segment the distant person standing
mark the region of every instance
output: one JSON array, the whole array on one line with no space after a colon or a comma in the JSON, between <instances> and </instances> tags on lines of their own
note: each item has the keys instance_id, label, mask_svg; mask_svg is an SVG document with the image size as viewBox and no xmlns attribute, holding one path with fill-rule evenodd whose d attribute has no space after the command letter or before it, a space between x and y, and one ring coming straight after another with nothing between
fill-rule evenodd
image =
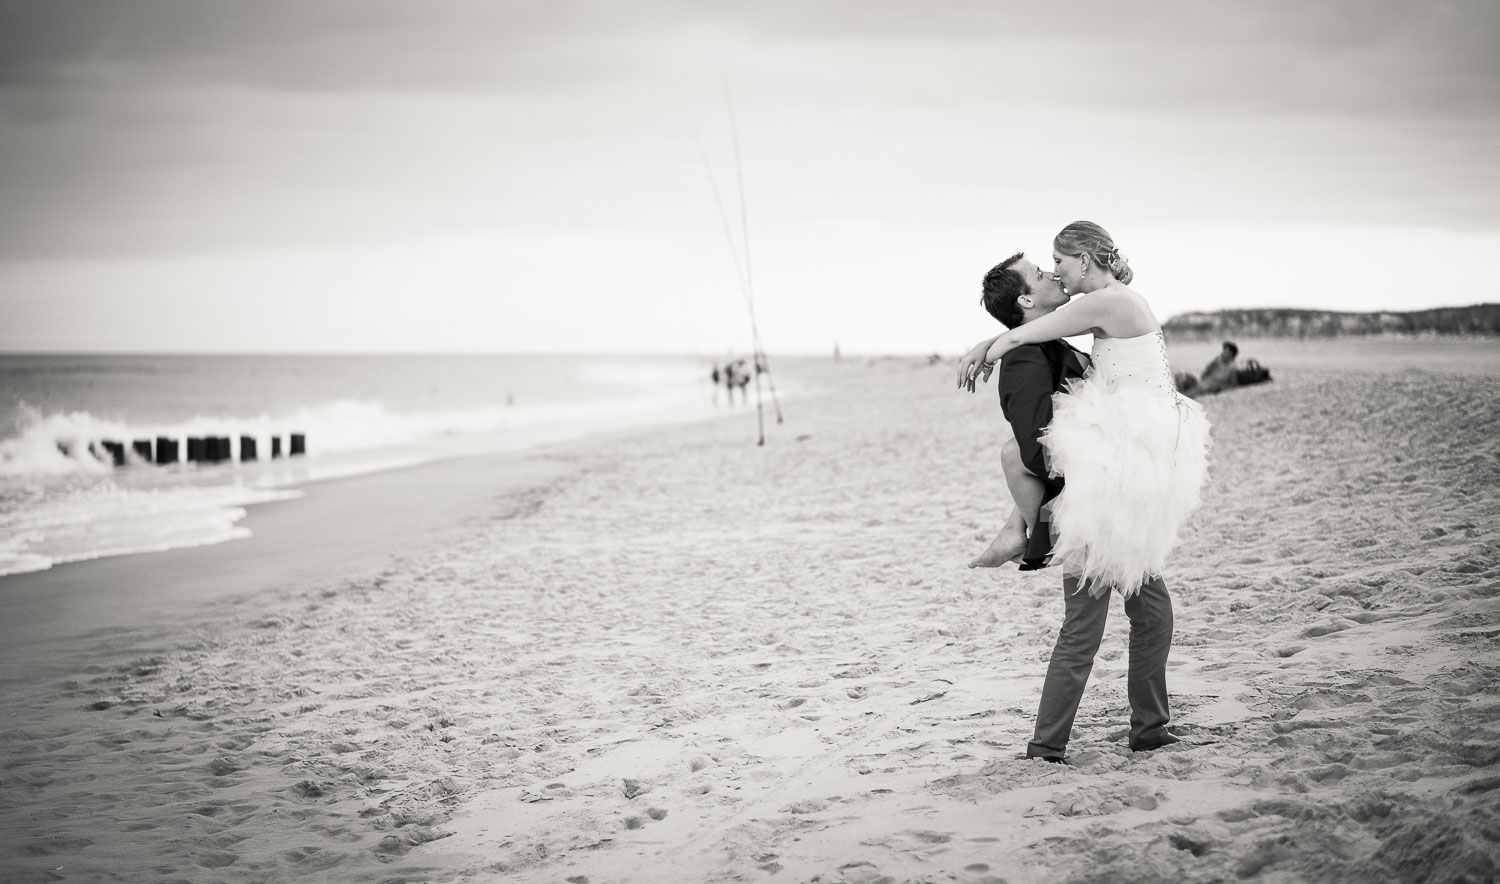
<instances>
[{"instance_id":1,"label":"distant person standing","mask_svg":"<svg viewBox=\"0 0 1500 884\"><path fill-rule=\"evenodd\" d=\"M722 381L724 386L728 405L733 406L734 402L735 380L735 364L731 361L724 364L722 368Z\"/></svg>"},{"instance_id":2,"label":"distant person standing","mask_svg":"<svg viewBox=\"0 0 1500 884\"><path fill-rule=\"evenodd\" d=\"M734 384L739 388L742 404L748 405L748 386L754 377L745 359L741 359L734 364ZM759 374L761 367L757 361L755 368L755 374Z\"/></svg>"},{"instance_id":3,"label":"distant person standing","mask_svg":"<svg viewBox=\"0 0 1500 884\"><path fill-rule=\"evenodd\" d=\"M724 384L729 405L733 405L735 390L738 389L746 402L748 399L746 388L751 378L744 359L735 361L726 363L722 371L722 380Z\"/></svg>"}]
</instances>

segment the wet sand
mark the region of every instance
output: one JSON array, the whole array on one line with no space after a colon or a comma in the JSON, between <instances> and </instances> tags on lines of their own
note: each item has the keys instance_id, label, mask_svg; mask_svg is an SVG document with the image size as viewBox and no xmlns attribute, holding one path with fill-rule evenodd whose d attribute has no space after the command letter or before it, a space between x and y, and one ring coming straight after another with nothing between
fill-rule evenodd
<instances>
[{"instance_id":1,"label":"wet sand","mask_svg":"<svg viewBox=\"0 0 1500 884\"><path fill-rule=\"evenodd\" d=\"M541 460L509 454L458 459L353 478L310 483L301 487L302 498L250 506L241 524L253 532L249 538L228 543L72 563L38 572L0 578L0 597L7 612L0 629L0 672L35 665L55 655L58 644L94 636L152 630L168 636L202 616L201 603L221 600L247 609L271 603L277 592L336 581L350 569L374 569L392 551L428 548L502 507L505 494L546 482L557 468Z\"/></svg>"},{"instance_id":2,"label":"wet sand","mask_svg":"<svg viewBox=\"0 0 1500 884\"><path fill-rule=\"evenodd\" d=\"M225 579L179 571L171 629L124 628L82 640L33 642L24 653L49 665L5 677L0 783L0 879L101 880L720 881L1488 881L1500 873L1500 699L1500 349L1491 342L1396 341L1352 346L1240 342L1273 370L1274 382L1205 399L1216 435L1206 504L1168 571L1178 622L1169 675L1176 729L1192 742L1137 756L1126 749L1125 619L1117 604L1076 725L1068 768L1021 760L1063 600L1057 575L966 569L1003 519L1007 503L993 453L1004 432L992 387L975 396L952 392L949 366L911 358L800 366L827 395L787 404L788 419L757 449L751 411L726 420L551 447L530 457L548 468L535 482L497 482L490 502L423 536L250 595L190 601L192 584ZM1196 371L1218 346L1172 347L1179 368Z\"/></svg>"}]
</instances>

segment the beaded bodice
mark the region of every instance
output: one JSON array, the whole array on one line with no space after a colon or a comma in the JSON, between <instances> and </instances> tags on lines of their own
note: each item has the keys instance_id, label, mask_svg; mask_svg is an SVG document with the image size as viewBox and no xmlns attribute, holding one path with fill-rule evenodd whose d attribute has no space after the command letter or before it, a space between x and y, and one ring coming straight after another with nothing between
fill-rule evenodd
<instances>
[{"instance_id":1,"label":"beaded bodice","mask_svg":"<svg viewBox=\"0 0 1500 884\"><path fill-rule=\"evenodd\" d=\"M1176 393L1167 356L1163 333L1158 331L1128 338L1096 337L1092 347L1093 371L1112 388L1128 388L1156 392L1175 397Z\"/></svg>"}]
</instances>

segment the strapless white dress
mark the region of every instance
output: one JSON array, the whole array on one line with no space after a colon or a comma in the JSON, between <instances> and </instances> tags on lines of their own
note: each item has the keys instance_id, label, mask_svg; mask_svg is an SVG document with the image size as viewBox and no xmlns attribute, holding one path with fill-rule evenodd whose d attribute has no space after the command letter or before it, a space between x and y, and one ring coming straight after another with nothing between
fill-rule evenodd
<instances>
[{"instance_id":1,"label":"strapless white dress","mask_svg":"<svg viewBox=\"0 0 1500 884\"><path fill-rule=\"evenodd\" d=\"M1128 338L1095 338L1089 372L1053 396L1054 416L1040 439L1047 449L1051 471L1065 479L1065 489L1049 504L1054 543L1050 563L1081 579L1095 597L1112 588L1130 598L1148 578L1159 576L1188 516L1198 507L1206 475L1210 424L1199 404L1175 392L1161 331Z\"/></svg>"}]
</instances>

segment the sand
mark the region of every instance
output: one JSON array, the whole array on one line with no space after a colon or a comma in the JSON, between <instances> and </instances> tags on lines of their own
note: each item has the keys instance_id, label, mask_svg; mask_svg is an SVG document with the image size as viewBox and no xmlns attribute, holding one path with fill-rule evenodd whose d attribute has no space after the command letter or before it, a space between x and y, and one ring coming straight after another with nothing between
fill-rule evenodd
<instances>
[{"instance_id":1,"label":"sand","mask_svg":"<svg viewBox=\"0 0 1500 884\"><path fill-rule=\"evenodd\" d=\"M419 548L443 543L474 519L487 519L495 510L498 496L548 480L556 466L524 455L464 458L358 477L315 482L300 487L301 498L252 506L241 524L253 532L249 538L231 543L177 549L155 554L109 557L0 579L0 595L7 613L0 627L0 675L13 675L56 662L59 650L70 642L83 645L104 632L136 636L151 630L167 638L203 619L202 602L214 600L254 605L254 596L288 587L327 584L351 567L367 569L391 550Z\"/></svg>"},{"instance_id":2,"label":"sand","mask_svg":"<svg viewBox=\"0 0 1500 884\"><path fill-rule=\"evenodd\" d=\"M1272 368L1275 382L1205 399L1216 440L1205 506L1167 571L1178 622L1169 675L1176 729L1192 742L1137 756L1126 749L1125 625L1118 601L1070 744L1071 767L1021 760L1063 601L1057 574L965 568L998 527L1007 506L994 452L1003 430L991 387L974 396L953 392L949 366L913 359L788 364L827 393L786 404L787 420L757 449L753 415L553 447L531 456L547 468L456 525L252 595L183 601L169 629L130 628L26 649L35 666L0 683L0 877L5 880L362 881L1486 881L1500 871L1500 347L1423 341L1358 346L1240 343ZM1196 370L1217 345L1172 348L1181 369Z\"/></svg>"}]
</instances>

